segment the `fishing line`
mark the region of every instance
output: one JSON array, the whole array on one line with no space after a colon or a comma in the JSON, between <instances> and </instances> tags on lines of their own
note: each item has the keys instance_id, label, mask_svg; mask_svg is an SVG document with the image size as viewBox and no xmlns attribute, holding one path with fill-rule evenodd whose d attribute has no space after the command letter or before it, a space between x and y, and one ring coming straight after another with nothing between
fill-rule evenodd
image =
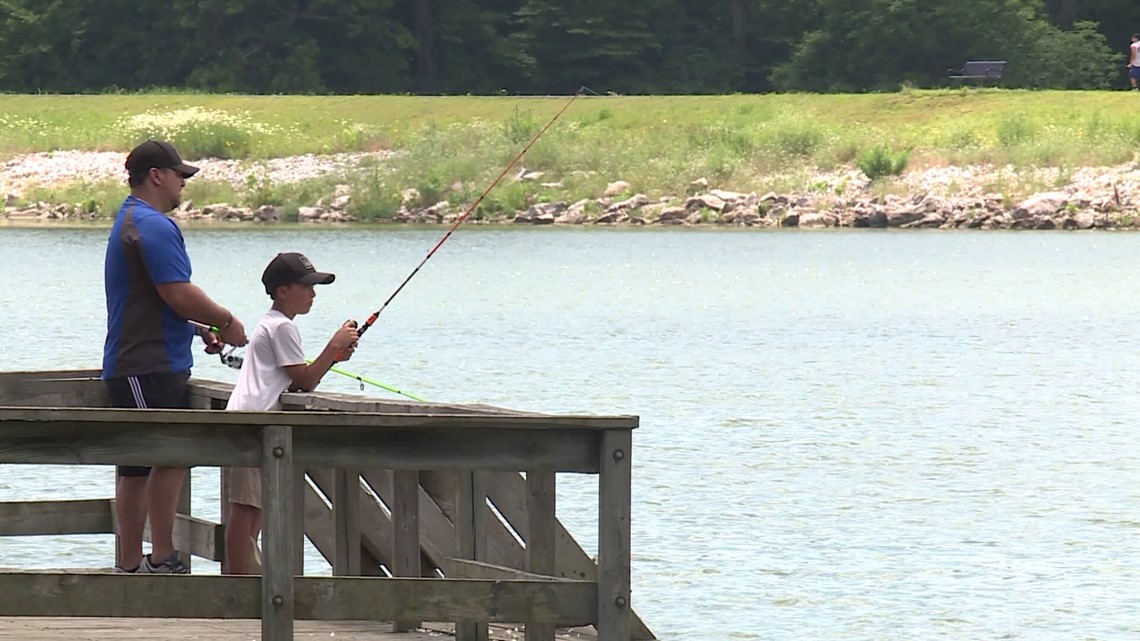
<instances>
[{"instance_id":1,"label":"fishing line","mask_svg":"<svg viewBox=\"0 0 1140 641\"><path fill-rule=\"evenodd\" d=\"M452 225L444 235L383 303L380 308L373 312L363 324L358 327L358 336L362 337L391 302L449 238L458 226L464 222L488 194L506 175L547 130L556 122L575 100L580 97L586 88L581 86L570 99L510 162L495 179Z\"/></svg>"}]
</instances>

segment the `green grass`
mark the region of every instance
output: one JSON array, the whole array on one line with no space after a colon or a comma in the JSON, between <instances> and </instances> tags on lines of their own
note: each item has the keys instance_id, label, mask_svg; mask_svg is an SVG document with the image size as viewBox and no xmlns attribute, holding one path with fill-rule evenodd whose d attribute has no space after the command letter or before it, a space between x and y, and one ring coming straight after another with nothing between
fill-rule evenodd
<instances>
[{"instance_id":1,"label":"green grass","mask_svg":"<svg viewBox=\"0 0 1140 641\"><path fill-rule=\"evenodd\" d=\"M908 168L953 164L990 164L1023 168L1118 164L1133 159L1140 137L1137 96L1126 92L1085 92L978 90L903 91L893 94L588 97L578 99L522 160L522 166L547 173L540 182L562 182L561 188L506 182L488 196L481 213L515 210L539 200L596 197L611 180L621 179L651 196L683 193L691 181L705 176L713 186L745 191L787 188L815 170L849 166L875 149L908 149ZM545 123L566 103L568 98L367 96L254 96L153 93L91 96L0 95L0 159L27 152L72 149L126 151L144 135L174 135L188 159L205 155L257 159L303 154L394 149L404 152L383 167L367 167L344 176L294 185L275 185L252 179L245 190L209 185L207 176L191 181L188 195L203 204L219 197L238 204L310 204L340 181L353 186L358 215L384 218L398 207L400 189L417 187L424 201L471 202ZM39 193L46 201L84 202L93 186L86 189L57 188Z\"/></svg>"}]
</instances>

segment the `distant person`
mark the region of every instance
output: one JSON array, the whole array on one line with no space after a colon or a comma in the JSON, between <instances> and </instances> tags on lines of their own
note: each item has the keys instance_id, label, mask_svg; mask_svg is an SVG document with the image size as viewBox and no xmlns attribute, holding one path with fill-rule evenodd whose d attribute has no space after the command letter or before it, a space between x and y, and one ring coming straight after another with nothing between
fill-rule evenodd
<instances>
[{"instance_id":1,"label":"distant person","mask_svg":"<svg viewBox=\"0 0 1140 641\"><path fill-rule=\"evenodd\" d=\"M247 342L243 323L191 282L191 266L181 231L173 219L164 214L179 206L185 181L198 172L198 168L184 163L173 146L165 142L150 140L132 149L125 162L131 192L119 209L109 236L105 259L105 293L108 318L102 369L112 408L188 408L187 383L193 362L192 345L197 331L186 321L190 319L219 328L218 333L202 333L208 349L218 350L223 342L240 346ZM187 574L188 570L173 547L172 528L186 468L117 466L116 511L119 527L119 572ZM143 556L143 530L149 514L152 548L150 556Z\"/></svg>"},{"instance_id":2,"label":"distant person","mask_svg":"<svg viewBox=\"0 0 1140 641\"><path fill-rule=\"evenodd\" d=\"M349 360L359 337L354 321L348 321L336 331L321 353L311 364L307 364L295 317L310 312L315 296L315 285L333 283L335 274L318 272L303 254L279 253L267 266L261 279L265 290L272 300L271 308L259 321L252 333L238 379L226 406L227 410L271 411L281 409L279 396L285 391L313 391L335 362ZM233 574L251 574L254 569L252 561L257 537L261 527L262 485L260 468L237 467L227 469L230 496L226 529L226 550L227 572Z\"/></svg>"},{"instance_id":3,"label":"distant person","mask_svg":"<svg viewBox=\"0 0 1140 641\"><path fill-rule=\"evenodd\" d=\"M1140 33L1133 33L1131 39L1128 68L1132 91L1140 90L1137 83L1140 82Z\"/></svg>"}]
</instances>

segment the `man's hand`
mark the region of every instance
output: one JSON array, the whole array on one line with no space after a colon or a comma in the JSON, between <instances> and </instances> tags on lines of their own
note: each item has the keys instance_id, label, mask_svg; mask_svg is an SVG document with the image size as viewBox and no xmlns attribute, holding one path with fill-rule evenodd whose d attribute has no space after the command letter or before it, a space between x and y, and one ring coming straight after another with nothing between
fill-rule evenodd
<instances>
[{"instance_id":1,"label":"man's hand","mask_svg":"<svg viewBox=\"0 0 1140 641\"><path fill-rule=\"evenodd\" d=\"M206 346L204 351L208 354L217 354L221 352L225 344L216 333L209 331L201 332L202 339Z\"/></svg>"},{"instance_id":2,"label":"man's hand","mask_svg":"<svg viewBox=\"0 0 1140 641\"><path fill-rule=\"evenodd\" d=\"M244 326L236 316L231 318L229 325L221 329L219 335L220 340L227 344L239 347L245 346L248 342Z\"/></svg>"}]
</instances>

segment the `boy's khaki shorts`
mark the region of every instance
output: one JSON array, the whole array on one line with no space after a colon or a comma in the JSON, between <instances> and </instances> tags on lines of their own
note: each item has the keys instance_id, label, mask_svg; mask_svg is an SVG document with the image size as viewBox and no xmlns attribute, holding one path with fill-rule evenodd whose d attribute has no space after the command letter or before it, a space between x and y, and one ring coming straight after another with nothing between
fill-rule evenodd
<instances>
[{"instance_id":1,"label":"boy's khaki shorts","mask_svg":"<svg viewBox=\"0 0 1140 641\"><path fill-rule=\"evenodd\" d=\"M262 508L262 488L261 469L256 467L235 467L226 469L227 475L227 484L230 496L230 502L246 505L258 508Z\"/></svg>"}]
</instances>

